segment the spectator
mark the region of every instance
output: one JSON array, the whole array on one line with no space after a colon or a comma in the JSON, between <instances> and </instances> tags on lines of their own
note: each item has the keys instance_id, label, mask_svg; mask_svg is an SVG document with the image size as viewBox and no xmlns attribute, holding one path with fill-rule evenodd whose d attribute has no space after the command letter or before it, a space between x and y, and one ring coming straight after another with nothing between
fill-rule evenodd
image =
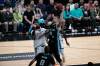
<instances>
[{"instance_id":1,"label":"spectator","mask_svg":"<svg viewBox=\"0 0 100 66\"><path fill-rule=\"evenodd\" d=\"M79 3L80 8L83 8L84 4L84 0L80 0Z\"/></svg>"},{"instance_id":2,"label":"spectator","mask_svg":"<svg viewBox=\"0 0 100 66\"><path fill-rule=\"evenodd\" d=\"M13 13L14 20L15 22L19 33L21 34L23 29L22 16L21 11L20 13L17 7L16 7Z\"/></svg>"},{"instance_id":3,"label":"spectator","mask_svg":"<svg viewBox=\"0 0 100 66\"><path fill-rule=\"evenodd\" d=\"M27 5L26 10L24 13L23 18L24 31L24 32L28 32L28 31L31 25L32 26L34 22L34 11L33 13L32 9L30 5Z\"/></svg>"},{"instance_id":4,"label":"spectator","mask_svg":"<svg viewBox=\"0 0 100 66\"><path fill-rule=\"evenodd\" d=\"M52 13L54 9L54 0L49 0L50 2L45 6L47 6L46 9L48 15L52 14Z\"/></svg>"},{"instance_id":5,"label":"spectator","mask_svg":"<svg viewBox=\"0 0 100 66\"><path fill-rule=\"evenodd\" d=\"M70 10L70 6L71 5L67 4L65 10L63 12L63 18L64 18L66 22L65 21L66 29L69 29L69 25L71 24L71 17Z\"/></svg>"},{"instance_id":6,"label":"spectator","mask_svg":"<svg viewBox=\"0 0 100 66\"><path fill-rule=\"evenodd\" d=\"M31 4L32 8L32 10L35 10L36 6L36 5L33 0L32 0L30 4Z\"/></svg>"},{"instance_id":7,"label":"spectator","mask_svg":"<svg viewBox=\"0 0 100 66\"><path fill-rule=\"evenodd\" d=\"M70 7L70 11L74 9L74 5L73 0L69 0Z\"/></svg>"},{"instance_id":8,"label":"spectator","mask_svg":"<svg viewBox=\"0 0 100 66\"><path fill-rule=\"evenodd\" d=\"M93 8L93 0L89 0L88 3L89 4L89 8Z\"/></svg>"},{"instance_id":9,"label":"spectator","mask_svg":"<svg viewBox=\"0 0 100 66\"><path fill-rule=\"evenodd\" d=\"M3 32L4 31L3 22L4 24L4 19L3 10L1 6L0 9L0 32Z\"/></svg>"},{"instance_id":10,"label":"spectator","mask_svg":"<svg viewBox=\"0 0 100 66\"><path fill-rule=\"evenodd\" d=\"M63 13L63 17L65 20L71 18L70 9L70 5L68 3Z\"/></svg>"},{"instance_id":11,"label":"spectator","mask_svg":"<svg viewBox=\"0 0 100 66\"><path fill-rule=\"evenodd\" d=\"M83 15L85 16L83 16L81 25L82 29L87 29L85 30L90 29L91 25L90 27L91 20L90 17L90 9L88 4L86 3L85 2L83 9Z\"/></svg>"},{"instance_id":12,"label":"spectator","mask_svg":"<svg viewBox=\"0 0 100 66\"><path fill-rule=\"evenodd\" d=\"M5 8L11 7L11 1L9 0L5 0L4 5Z\"/></svg>"},{"instance_id":13,"label":"spectator","mask_svg":"<svg viewBox=\"0 0 100 66\"><path fill-rule=\"evenodd\" d=\"M44 19L46 19L46 6L47 5L43 4L43 0L39 0L39 3L37 5L38 8L40 8L43 15Z\"/></svg>"},{"instance_id":14,"label":"spectator","mask_svg":"<svg viewBox=\"0 0 100 66\"><path fill-rule=\"evenodd\" d=\"M43 15L40 8L36 7L34 13L35 18L35 22L38 23L42 28L44 26L44 22L45 22L43 18Z\"/></svg>"},{"instance_id":15,"label":"spectator","mask_svg":"<svg viewBox=\"0 0 100 66\"><path fill-rule=\"evenodd\" d=\"M24 14L24 12L26 9L23 5L23 3L19 3L15 6L18 7L19 12L21 12L21 14Z\"/></svg>"},{"instance_id":16,"label":"spectator","mask_svg":"<svg viewBox=\"0 0 100 66\"><path fill-rule=\"evenodd\" d=\"M73 19L73 28L76 29L80 27L80 23L81 19L83 16L83 12L81 8L79 8L79 4L77 3L76 2L74 8L76 8L71 11L71 16Z\"/></svg>"},{"instance_id":17,"label":"spectator","mask_svg":"<svg viewBox=\"0 0 100 66\"><path fill-rule=\"evenodd\" d=\"M24 5L25 7L31 3L31 0L24 0Z\"/></svg>"},{"instance_id":18,"label":"spectator","mask_svg":"<svg viewBox=\"0 0 100 66\"><path fill-rule=\"evenodd\" d=\"M100 20L100 6L98 1L96 0L94 2L94 6L96 17L97 20Z\"/></svg>"},{"instance_id":19,"label":"spectator","mask_svg":"<svg viewBox=\"0 0 100 66\"><path fill-rule=\"evenodd\" d=\"M79 8L79 4L77 3L75 3L75 7L74 5L75 9L71 11L71 15L73 18L81 20L81 19L83 16L83 14L82 9Z\"/></svg>"},{"instance_id":20,"label":"spectator","mask_svg":"<svg viewBox=\"0 0 100 66\"><path fill-rule=\"evenodd\" d=\"M52 21L52 14L54 10L54 0L49 0L50 2L47 6L46 4L47 7L46 8L47 16L46 21L49 22L47 21Z\"/></svg>"},{"instance_id":21,"label":"spectator","mask_svg":"<svg viewBox=\"0 0 100 66\"><path fill-rule=\"evenodd\" d=\"M94 6L91 8L90 9L92 21L91 23L92 29L96 29L96 19L99 19L100 17L99 18L100 13L100 9L98 3L98 1L94 1Z\"/></svg>"},{"instance_id":22,"label":"spectator","mask_svg":"<svg viewBox=\"0 0 100 66\"><path fill-rule=\"evenodd\" d=\"M34 11L34 16L36 21L41 18L43 17L43 16L42 12L40 8L36 7Z\"/></svg>"},{"instance_id":23,"label":"spectator","mask_svg":"<svg viewBox=\"0 0 100 66\"><path fill-rule=\"evenodd\" d=\"M13 13L10 12L10 8L6 8L6 11L4 13L4 20L6 32L8 32L9 26L10 25L16 25L14 24L13 19ZM16 31L16 29L13 30ZM17 26L13 26L15 27Z\"/></svg>"}]
</instances>

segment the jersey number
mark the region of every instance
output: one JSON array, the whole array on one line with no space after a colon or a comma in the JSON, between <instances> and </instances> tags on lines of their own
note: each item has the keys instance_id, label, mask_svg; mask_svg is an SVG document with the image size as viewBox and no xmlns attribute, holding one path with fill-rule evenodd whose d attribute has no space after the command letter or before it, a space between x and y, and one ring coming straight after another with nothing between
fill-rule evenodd
<instances>
[{"instance_id":1,"label":"jersey number","mask_svg":"<svg viewBox=\"0 0 100 66\"><path fill-rule=\"evenodd\" d=\"M45 62L45 60L41 60L40 62L41 63L39 64L43 66Z\"/></svg>"}]
</instances>

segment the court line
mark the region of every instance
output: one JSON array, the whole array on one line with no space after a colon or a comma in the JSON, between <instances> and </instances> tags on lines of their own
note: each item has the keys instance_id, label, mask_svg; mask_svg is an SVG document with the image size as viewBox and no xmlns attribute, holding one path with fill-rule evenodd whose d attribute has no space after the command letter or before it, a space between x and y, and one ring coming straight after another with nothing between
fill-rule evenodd
<instances>
[{"instance_id":1,"label":"court line","mask_svg":"<svg viewBox=\"0 0 100 66\"><path fill-rule=\"evenodd\" d=\"M90 50L100 50L100 49L96 49L90 48L86 48L74 47L68 47L70 48L79 49Z\"/></svg>"},{"instance_id":2,"label":"court line","mask_svg":"<svg viewBox=\"0 0 100 66\"><path fill-rule=\"evenodd\" d=\"M31 46L0 46L1 47L33 47Z\"/></svg>"},{"instance_id":3,"label":"court line","mask_svg":"<svg viewBox=\"0 0 100 66\"><path fill-rule=\"evenodd\" d=\"M27 53L20 53L8 54L0 54L0 61L8 61L21 60L26 60L33 59L35 55L34 52L29 52Z\"/></svg>"}]
</instances>

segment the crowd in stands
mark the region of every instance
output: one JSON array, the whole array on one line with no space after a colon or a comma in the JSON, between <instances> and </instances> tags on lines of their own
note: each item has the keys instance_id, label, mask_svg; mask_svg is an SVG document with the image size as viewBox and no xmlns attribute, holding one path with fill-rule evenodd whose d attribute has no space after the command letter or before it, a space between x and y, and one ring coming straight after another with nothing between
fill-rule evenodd
<instances>
[{"instance_id":1,"label":"crowd in stands","mask_svg":"<svg viewBox=\"0 0 100 66\"><path fill-rule=\"evenodd\" d=\"M56 14L54 15L60 15L63 19L64 22L63 22L65 26L64 29L67 30L72 30L70 31L74 32L81 29L82 30L89 31L97 29L97 26L100 25L100 10L99 1L97 0L88 0L88 2L85 2L85 0L81 0L76 2L73 2L73 0L70 0L64 4L57 2L53 1L55 0L50 0L49 3L44 4L43 0L39 0L39 2L35 4L34 1L35 0L27 0L29 1L25 0L24 1L22 0L12 0L14 1L13 4L11 0L6 0L3 5L1 3L0 6L0 32L5 33L10 31L10 30L14 32L23 33L27 33L29 31L30 27L35 26L34 23L38 23L43 27L45 27L46 23L50 21L52 21L52 15L54 12L54 9ZM57 14L60 12L56 10L55 9L56 6L60 11L61 9L62 13L61 14Z\"/></svg>"}]
</instances>

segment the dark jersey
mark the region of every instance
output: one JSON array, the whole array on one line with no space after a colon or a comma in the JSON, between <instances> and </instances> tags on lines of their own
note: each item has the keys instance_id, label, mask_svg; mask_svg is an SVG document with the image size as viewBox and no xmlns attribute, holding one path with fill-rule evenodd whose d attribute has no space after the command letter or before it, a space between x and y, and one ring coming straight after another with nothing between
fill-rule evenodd
<instances>
[{"instance_id":1,"label":"dark jersey","mask_svg":"<svg viewBox=\"0 0 100 66\"><path fill-rule=\"evenodd\" d=\"M59 51L57 50L59 50L58 45L58 31L55 25L52 25L50 29L49 35L48 39L49 37L49 40L48 45L50 49L50 53L54 55L55 59L60 63L62 61L60 57Z\"/></svg>"},{"instance_id":2,"label":"dark jersey","mask_svg":"<svg viewBox=\"0 0 100 66\"><path fill-rule=\"evenodd\" d=\"M35 59L37 60L36 66L49 66L50 62L51 64L55 64L55 62L52 56L48 53L39 53L41 54L37 55Z\"/></svg>"},{"instance_id":3,"label":"dark jersey","mask_svg":"<svg viewBox=\"0 0 100 66\"><path fill-rule=\"evenodd\" d=\"M54 40L52 41L55 42L57 38L57 30L55 25L52 25L50 28L49 37L50 41Z\"/></svg>"},{"instance_id":4,"label":"dark jersey","mask_svg":"<svg viewBox=\"0 0 100 66\"><path fill-rule=\"evenodd\" d=\"M58 31L55 25L52 25L50 29L49 35L48 39L49 37L48 45L50 48L50 53L54 53L58 52L58 48L57 45L58 47L57 37L57 33Z\"/></svg>"}]
</instances>

